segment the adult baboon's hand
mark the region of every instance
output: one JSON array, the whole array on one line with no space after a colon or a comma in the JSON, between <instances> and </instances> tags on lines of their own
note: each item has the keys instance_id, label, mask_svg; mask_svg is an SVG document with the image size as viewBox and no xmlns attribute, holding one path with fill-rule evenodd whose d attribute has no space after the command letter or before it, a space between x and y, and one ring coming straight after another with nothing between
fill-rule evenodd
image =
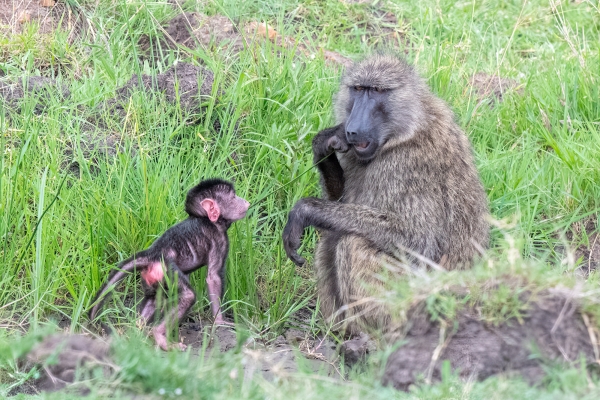
<instances>
[{"instance_id":1,"label":"adult baboon's hand","mask_svg":"<svg viewBox=\"0 0 600 400\"><path fill-rule=\"evenodd\" d=\"M321 131L313 138L312 144L314 157L316 162L329 155L334 151L343 153L349 150L349 145L346 139L345 130L343 123L338 125Z\"/></svg>"},{"instance_id":2,"label":"adult baboon's hand","mask_svg":"<svg viewBox=\"0 0 600 400\"><path fill-rule=\"evenodd\" d=\"M301 214L300 207L302 200L299 200L289 213L288 221L283 231L282 236L284 248L288 257L298 266L302 266L306 260L298 254L297 250L299 249L301 242L301 238L305 228L304 219Z\"/></svg>"}]
</instances>

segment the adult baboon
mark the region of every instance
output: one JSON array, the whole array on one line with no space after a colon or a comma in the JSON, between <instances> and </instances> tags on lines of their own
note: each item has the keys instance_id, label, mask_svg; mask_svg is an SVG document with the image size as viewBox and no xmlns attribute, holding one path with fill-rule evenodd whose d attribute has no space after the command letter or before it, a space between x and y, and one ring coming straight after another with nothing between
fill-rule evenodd
<instances>
[{"instance_id":1,"label":"adult baboon","mask_svg":"<svg viewBox=\"0 0 600 400\"><path fill-rule=\"evenodd\" d=\"M283 242L287 255L299 266L305 261L297 252L304 229L311 225L322 231L314 262L317 274L318 292L324 315L336 322L343 320L351 332L363 325L373 328L387 328L389 317L383 308L368 301L374 290L382 287L381 276L386 260L400 261L414 269L432 261L448 269L469 267L480 248L488 245L487 199L476 169L467 137L455 122L453 114L447 105L433 94L411 66L404 61L389 55L375 55L353 65L344 75L334 104L338 126L321 131L313 140L314 162L326 159L318 165L325 199L305 198L298 201L290 212L288 222L283 232Z\"/></svg>"}]
</instances>

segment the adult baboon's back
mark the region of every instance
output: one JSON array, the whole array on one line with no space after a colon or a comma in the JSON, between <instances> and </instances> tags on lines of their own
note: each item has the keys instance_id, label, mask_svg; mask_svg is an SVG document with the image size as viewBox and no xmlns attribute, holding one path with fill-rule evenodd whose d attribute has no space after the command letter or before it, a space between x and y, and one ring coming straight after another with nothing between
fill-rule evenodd
<instances>
[{"instance_id":1,"label":"adult baboon's back","mask_svg":"<svg viewBox=\"0 0 600 400\"><path fill-rule=\"evenodd\" d=\"M488 242L487 199L475 167L468 139L456 123L449 107L433 94L411 66L399 59L388 55L376 55L354 65L344 74L335 102L337 126L320 132L313 140L314 161L327 159L318 165L325 199L307 198L299 200L291 211L283 234L285 251L296 264L305 262L297 253L304 228L311 225L323 231L315 255L315 264L321 308L325 316L359 322L373 328L384 328L390 322L385 310L365 300L382 286L381 277L382 267L390 257L416 268L429 260L449 269L469 267L479 248L485 248ZM352 331L356 323L349 322Z\"/></svg>"}]
</instances>

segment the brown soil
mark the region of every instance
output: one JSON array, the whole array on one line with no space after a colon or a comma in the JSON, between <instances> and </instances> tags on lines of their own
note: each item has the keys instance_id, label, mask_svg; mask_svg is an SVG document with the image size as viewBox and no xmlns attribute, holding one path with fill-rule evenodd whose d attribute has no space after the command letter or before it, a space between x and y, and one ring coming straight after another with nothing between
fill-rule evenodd
<instances>
[{"instance_id":1,"label":"brown soil","mask_svg":"<svg viewBox=\"0 0 600 400\"><path fill-rule=\"evenodd\" d=\"M115 367L110 363L109 346L106 342L81 335L74 335L54 334L47 337L30 351L26 358L26 367L40 366L40 377L13 389L8 396L12 396L20 393L35 394L45 391L56 391L72 385L77 377L85 377L88 371L101 367L107 376ZM88 390L83 388L71 387L84 395Z\"/></svg>"},{"instance_id":2,"label":"brown soil","mask_svg":"<svg viewBox=\"0 0 600 400\"><path fill-rule=\"evenodd\" d=\"M69 90L57 84L54 79L40 76L31 76L15 82L4 82L0 81L0 103L2 103L10 109L17 110L21 100L25 97L25 93L35 96L37 102L33 111L37 114L43 112L51 98L58 92L59 96L66 99L70 94Z\"/></svg>"},{"instance_id":3,"label":"brown soil","mask_svg":"<svg viewBox=\"0 0 600 400\"><path fill-rule=\"evenodd\" d=\"M539 382L544 376L544 363L564 362L574 364L583 357L591 363L598 358L597 334L587 325L574 299L558 294L547 293L531 303L528 311L521 322L513 318L497 326L488 325L477 318L477 313L473 310L465 311L455 320L444 326L437 322L431 322L424 312L414 311L406 338L406 343L389 357L383 379L384 384L406 391L414 383L440 381L442 364L447 359L453 370L466 379L482 379L499 374L518 374L531 383Z\"/></svg>"},{"instance_id":4,"label":"brown soil","mask_svg":"<svg viewBox=\"0 0 600 400\"><path fill-rule=\"evenodd\" d=\"M453 371L463 378L482 380L495 375L519 376L533 384L538 383L545 377L545 366L562 363L575 365L583 359L592 364L598 363L598 332L581 313L575 299L556 290L537 294L535 299L530 298L529 307L520 320L514 318L497 325L488 324L480 319L475 309L461 311L455 320L446 322L432 321L421 305L409 311L409 321L405 327L407 332L399 348L390 355L384 372L383 383L407 391L411 385L441 381L442 366L447 360ZM240 346L248 361L243 367L246 375L259 374L269 380L298 371L299 363L315 372L324 373L332 378L340 378L338 347L332 339L311 336L306 330L288 329L285 334L268 343L255 339L250 339ZM83 367L83 375L92 368L103 367L106 375L113 369L107 344L103 340L77 335L56 335L48 337L27 356L28 365L42 365L42 377L15 389L15 393L35 393L46 390L56 390L67 386L75 380L75 367ZM192 353L198 355L206 337L209 341L206 356L213 351L225 352L238 347L237 336L231 328L213 326L209 324L187 322L182 324L179 331L181 342L192 348ZM340 349L350 364L359 360L375 349L366 335L361 335L346 342ZM58 363L49 366L45 362L58 349Z\"/></svg>"},{"instance_id":5,"label":"brown soil","mask_svg":"<svg viewBox=\"0 0 600 400\"><path fill-rule=\"evenodd\" d=\"M179 15L167 22L164 28L164 35L158 39L147 36L142 37L139 43L143 51L149 56L161 58L165 51L176 49L180 46L185 48L194 49L199 47L206 49L223 48L233 54L237 54L247 46L269 40L281 47L294 48L306 55L311 56L312 52L303 43L297 43L294 39L282 35L272 28L263 23L251 22L238 26L226 17L221 15L207 16L201 13L192 12ZM323 52L324 58L333 63L347 66L352 61L338 53L319 48L317 52Z\"/></svg>"},{"instance_id":6,"label":"brown soil","mask_svg":"<svg viewBox=\"0 0 600 400\"><path fill-rule=\"evenodd\" d=\"M593 271L597 270L600 266L600 233L598 229L596 218L594 217L575 222L571 225L569 230L566 232L565 237L560 237L557 233L554 237L559 243L554 247L554 251L562 258L562 263L571 268L576 267L578 272L583 276L587 276ZM568 252L566 246L569 248Z\"/></svg>"},{"instance_id":7,"label":"brown soil","mask_svg":"<svg viewBox=\"0 0 600 400\"><path fill-rule=\"evenodd\" d=\"M20 394L36 394L47 391L55 391L63 389L75 390L82 394L87 393L88 388L76 386L78 379L87 378L96 368L102 368L107 378L116 368L111 360L109 344L103 339L80 335L55 334L45 338L42 342L35 346L26 357L24 369L39 366L40 377L17 387L10 392L9 396ZM326 338L308 338L304 332L299 338L296 331L285 336L281 336L268 345L257 340L248 340L242 347L242 351L246 356L247 361L243 368L246 376L250 378L254 374L261 374L267 381L291 373L298 372L299 360L303 366L315 372L324 373L333 378L341 376L335 364L337 357L335 343ZM232 329L224 327L216 327L199 323L183 323L179 330L182 343L192 347L192 354L198 355L205 337L209 340L205 355L209 356L214 351L226 352L237 347L237 335Z\"/></svg>"},{"instance_id":8,"label":"brown soil","mask_svg":"<svg viewBox=\"0 0 600 400\"><path fill-rule=\"evenodd\" d=\"M520 95L524 91L517 81L513 79L505 78L495 75L491 75L481 72L472 75L469 81L469 86L473 88L474 94L478 102L482 102L487 101L491 102L496 101L501 102L505 93L516 90Z\"/></svg>"},{"instance_id":9,"label":"brown soil","mask_svg":"<svg viewBox=\"0 0 600 400\"><path fill-rule=\"evenodd\" d=\"M588 275L593 271L600 268L600 235L597 231L588 235L588 244L583 244L577 247L574 257L575 260L581 260L580 269Z\"/></svg>"},{"instance_id":10,"label":"brown soil","mask_svg":"<svg viewBox=\"0 0 600 400\"><path fill-rule=\"evenodd\" d=\"M178 63L170 68L165 72L154 77L148 75L134 76L123 86L116 91L115 98L108 100L104 105L118 112L124 112L125 106L132 94L137 91L158 92L164 94L166 101L174 105L178 103L186 115L197 115L202 112L201 103L207 99L211 94L214 81L214 74L206 68L187 63Z\"/></svg>"},{"instance_id":11,"label":"brown soil","mask_svg":"<svg viewBox=\"0 0 600 400\"><path fill-rule=\"evenodd\" d=\"M157 39L146 36L141 38L139 44L144 52L148 52L156 57L168 50L174 50L181 46L191 49L201 47L208 49L213 45L218 47L222 46L227 48L236 53L240 51L244 48L244 40L232 22L226 17L218 15L210 16L195 12L190 12L181 14L167 22L164 28L164 33L162 37Z\"/></svg>"},{"instance_id":12,"label":"brown soil","mask_svg":"<svg viewBox=\"0 0 600 400\"><path fill-rule=\"evenodd\" d=\"M76 10L66 5L66 1L60 0L0 0L0 34L17 34L21 33L26 29L28 24L35 23L39 24L39 33L44 34L50 34L59 29L65 30L70 32L69 39L73 39L79 37L84 27L83 18Z\"/></svg>"},{"instance_id":13,"label":"brown soil","mask_svg":"<svg viewBox=\"0 0 600 400\"><path fill-rule=\"evenodd\" d=\"M81 167L78 157L77 146L81 151L81 155L87 164L90 172L95 175L100 171L99 164L107 159L113 159L117 154L125 152L121 135L95 131L82 134L80 139L74 138L70 139L65 147L64 155L66 160L62 167L64 168L68 167L73 174L79 175Z\"/></svg>"},{"instance_id":14,"label":"brown soil","mask_svg":"<svg viewBox=\"0 0 600 400\"><path fill-rule=\"evenodd\" d=\"M366 39L375 46L380 45L391 47L397 46L401 43L403 47L408 47L409 43L408 39L405 33L400 32L398 28L399 21L393 13L381 9L377 9L372 12L370 20L366 23L367 37Z\"/></svg>"}]
</instances>

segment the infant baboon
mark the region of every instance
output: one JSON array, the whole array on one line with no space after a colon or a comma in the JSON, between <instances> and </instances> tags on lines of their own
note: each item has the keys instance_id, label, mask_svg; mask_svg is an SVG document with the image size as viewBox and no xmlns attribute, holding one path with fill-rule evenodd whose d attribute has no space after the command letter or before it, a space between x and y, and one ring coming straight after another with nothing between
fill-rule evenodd
<instances>
[{"instance_id":1,"label":"infant baboon","mask_svg":"<svg viewBox=\"0 0 600 400\"><path fill-rule=\"evenodd\" d=\"M489 231L485 218L488 212L487 199L475 166L469 141L454 119L454 115L446 104L434 95L412 67L404 61L390 55L375 55L353 65L344 75L334 104L338 126L321 131L313 140L314 162L326 159L318 165L325 199L305 198L298 201L290 212L288 222L283 232L283 242L287 255L299 266L305 261L297 252L304 229L312 225L321 231L321 237L316 249L315 264L321 308L325 316L335 322L344 321L344 327L352 333L362 326L385 329L391 322L384 308L364 300L374 294L373 289L382 287L381 276L386 259L400 261L412 268L423 266L429 261L448 269L469 267L481 248L487 248Z\"/></svg>"},{"instance_id":2,"label":"infant baboon","mask_svg":"<svg viewBox=\"0 0 600 400\"><path fill-rule=\"evenodd\" d=\"M90 311L90 320L94 320L104 300L104 295L115 285L133 271L140 272L144 296L141 306L141 316L147 323L153 319L156 309L156 295L158 290L166 289L167 282L176 282L178 295L178 308L166 316L152 331L155 341L160 348L167 350L166 328L167 322L172 323L181 319L194 304L196 297L187 278L189 274L205 265L209 266L206 280L209 299L215 324L230 324L223 318L220 306L220 299L223 293L223 282L225 274L225 264L228 253L229 245L227 230L232 223L243 218L246 214L249 204L245 199L237 196L231 183L220 179L203 180L187 193L185 208L190 217L170 228L147 249L137 253L120 264L117 269L110 274L106 283L98 292L92 303L96 303Z\"/></svg>"}]
</instances>

